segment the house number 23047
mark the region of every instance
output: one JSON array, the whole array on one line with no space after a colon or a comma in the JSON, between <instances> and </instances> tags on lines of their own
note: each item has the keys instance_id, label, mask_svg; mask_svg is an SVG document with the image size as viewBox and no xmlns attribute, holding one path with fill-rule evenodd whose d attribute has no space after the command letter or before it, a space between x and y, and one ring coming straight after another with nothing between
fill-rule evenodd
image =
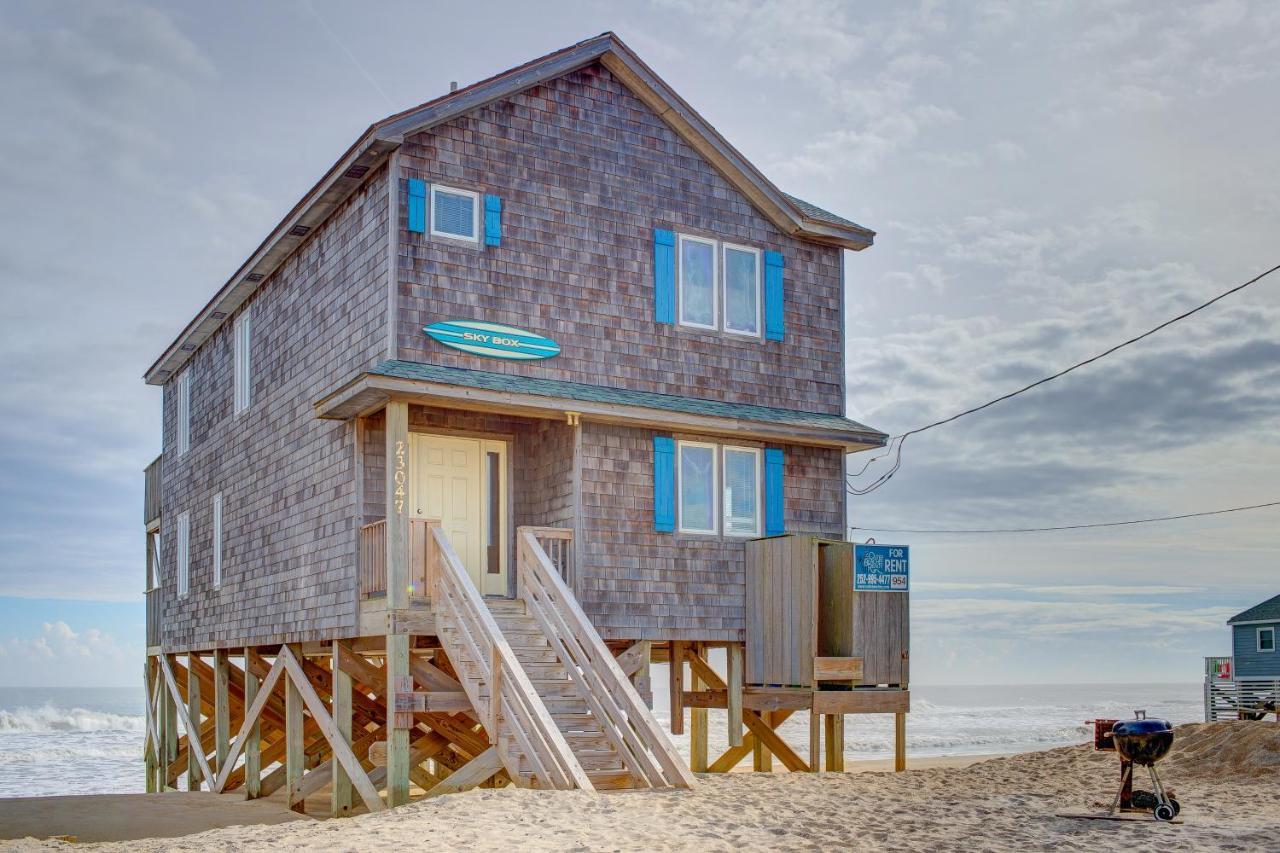
<instances>
[{"instance_id":1,"label":"house number 23047","mask_svg":"<svg viewBox=\"0 0 1280 853\"><path fill-rule=\"evenodd\" d=\"M397 439L395 450L394 475L394 494L395 510L398 515L403 513L404 509L405 485L406 481L405 442Z\"/></svg>"}]
</instances>

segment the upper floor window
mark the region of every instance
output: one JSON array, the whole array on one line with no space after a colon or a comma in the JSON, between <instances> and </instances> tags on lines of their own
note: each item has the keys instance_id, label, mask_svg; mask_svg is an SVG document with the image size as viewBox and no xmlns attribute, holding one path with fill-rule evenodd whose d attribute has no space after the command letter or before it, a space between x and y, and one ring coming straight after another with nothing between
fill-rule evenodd
<instances>
[{"instance_id":1,"label":"upper floor window","mask_svg":"<svg viewBox=\"0 0 1280 853\"><path fill-rule=\"evenodd\" d=\"M761 452L759 448L724 446L704 442L682 441L678 443L678 465L677 504L679 512L679 530L688 533L734 536L759 536L761 526Z\"/></svg>"},{"instance_id":2,"label":"upper floor window","mask_svg":"<svg viewBox=\"0 0 1280 853\"><path fill-rule=\"evenodd\" d=\"M1257 629L1257 652L1275 652L1275 627L1264 627Z\"/></svg>"},{"instance_id":3,"label":"upper floor window","mask_svg":"<svg viewBox=\"0 0 1280 853\"><path fill-rule=\"evenodd\" d=\"M248 314L242 314L236 320L233 327L234 347L233 367L234 375L234 413L238 415L247 410L251 404L251 321Z\"/></svg>"},{"instance_id":4,"label":"upper floor window","mask_svg":"<svg viewBox=\"0 0 1280 853\"><path fill-rule=\"evenodd\" d=\"M178 377L175 384L176 402L176 423L175 450L178 456L183 456L190 448L190 410L191 396L190 383L191 373L189 368Z\"/></svg>"},{"instance_id":5,"label":"upper floor window","mask_svg":"<svg viewBox=\"0 0 1280 853\"><path fill-rule=\"evenodd\" d=\"M755 337L761 334L761 253L758 249L680 233L678 243L679 322L683 325Z\"/></svg>"},{"instance_id":6,"label":"upper floor window","mask_svg":"<svg viewBox=\"0 0 1280 853\"><path fill-rule=\"evenodd\" d=\"M430 227L432 235L478 242L479 236L479 194L471 191L450 188L432 184L430 188L431 202L431 223Z\"/></svg>"},{"instance_id":7,"label":"upper floor window","mask_svg":"<svg viewBox=\"0 0 1280 853\"><path fill-rule=\"evenodd\" d=\"M219 492L213 496L212 505L212 583L215 588L220 587L222 582L223 532L223 495Z\"/></svg>"},{"instance_id":8,"label":"upper floor window","mask_svg":"<svg viewBox=\"0 0 1280 853\"><path fill-rule=\"evenodd\" d=\"M189 587L190 545L190 513L185 511L176 516L176 546L175 550L177 581L177 594L181 597L187 595Z\"/></svg>"}]
</instances>

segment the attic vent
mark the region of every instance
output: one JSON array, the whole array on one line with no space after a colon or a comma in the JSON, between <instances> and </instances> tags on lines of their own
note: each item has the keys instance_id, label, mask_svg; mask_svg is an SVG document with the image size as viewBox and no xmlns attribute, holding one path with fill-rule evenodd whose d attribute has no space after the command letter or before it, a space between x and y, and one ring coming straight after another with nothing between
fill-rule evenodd
<instances>
[{"instance_id":1,"label":"attic vent","mask_svg":"<svg viewBox=\"0 0 1280 853\"><path fill-rule=\"evenodd\" d=\"M288 231L289 236L301 237L306 236L311 229L310 226L300 225L296 225Z\"/></svg>"},{"instance_id":2,"label":"attic vent","mask_svg":"<svg viewBox=\"0 0 1280 853\"><path fill-rule=\"evenodd\" d=\"M225 319L228 313L219 311L218 312L214 312L210 315L212 319L219 320Z\"/></svg>"},{"instance_id":3,"label":"attic vent","mask_svg":"<svg viewBox=\"0 0 1280 853\"><path fill-rule=\"evenodd\" d=\"M188 343L180 346L180 350L186 352L190 352L195 350L196 346L193 344Z\"/></svg>"},{"instance_id":4,"label":"attic vent","mask_svg":"<svg viewBox=\"0 0 1280 853\"><path fill-rule=\"evenodd\" d=\"M258 273L252 273L246 276L246 280L250 282L259 282L264 278L264 274Z\"/></svg>"},{"instance_id":5,"label":"attic vent","mask_svg":"<svg viewBox=\"0 0 1280 853\"><path fill-rule=\"evenodd\" d=\"M369 170L369 166L357 165L350 168L344 173L346 177L354 179L361 179Z\"/></svg>"}]
</instances>

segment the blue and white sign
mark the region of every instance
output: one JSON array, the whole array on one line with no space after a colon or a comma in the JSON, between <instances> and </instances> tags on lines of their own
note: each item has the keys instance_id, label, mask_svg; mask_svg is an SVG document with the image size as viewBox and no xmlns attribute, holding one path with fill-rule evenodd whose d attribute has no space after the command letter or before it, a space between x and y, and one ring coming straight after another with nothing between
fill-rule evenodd
<instances>
[{"instance_id":1,"label":"blue and white sign","mask_svg":"<svg viewBox=\"0 0 1280 853\"><path fill-rule=\"evenodd\" d=\"M446 346L476 355L511 360L530 360L550 358L560 353L560 347L555 341L532 332L508 326L480 321L455 320L435 323L424 328L425 334Z\"/></svg>"},{"instance_id":2,"label":"blue and white sign","mask_svg":"<svg viewBox=\"0 0 1280 853\"><path fill-rule=\"evenodd\" d=\"M909 547L903 546L864 544L855 544L854 589L860 591L883 591L904 592L909 590Z\"/></svg>"}]
</instances>

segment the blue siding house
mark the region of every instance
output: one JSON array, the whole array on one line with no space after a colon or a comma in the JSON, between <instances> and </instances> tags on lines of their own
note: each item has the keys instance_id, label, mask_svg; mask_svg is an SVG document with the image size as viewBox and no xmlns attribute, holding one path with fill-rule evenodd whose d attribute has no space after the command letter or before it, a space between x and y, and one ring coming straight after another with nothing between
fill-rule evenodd
<instances>
[{"instance_id":1,"label":"blue siding house","mask_svg":"<svg viewBox=\"0 0 1280 853\"><path fill-rule=\"evenodd\" d=\"M1236 615L1228 621L1233 633L1233 677L1237 679L1260 678L1280 678L1280 653L1277 649L1277 640L1280 633L1280 594Z\"/></svg>"}]
</instances>

